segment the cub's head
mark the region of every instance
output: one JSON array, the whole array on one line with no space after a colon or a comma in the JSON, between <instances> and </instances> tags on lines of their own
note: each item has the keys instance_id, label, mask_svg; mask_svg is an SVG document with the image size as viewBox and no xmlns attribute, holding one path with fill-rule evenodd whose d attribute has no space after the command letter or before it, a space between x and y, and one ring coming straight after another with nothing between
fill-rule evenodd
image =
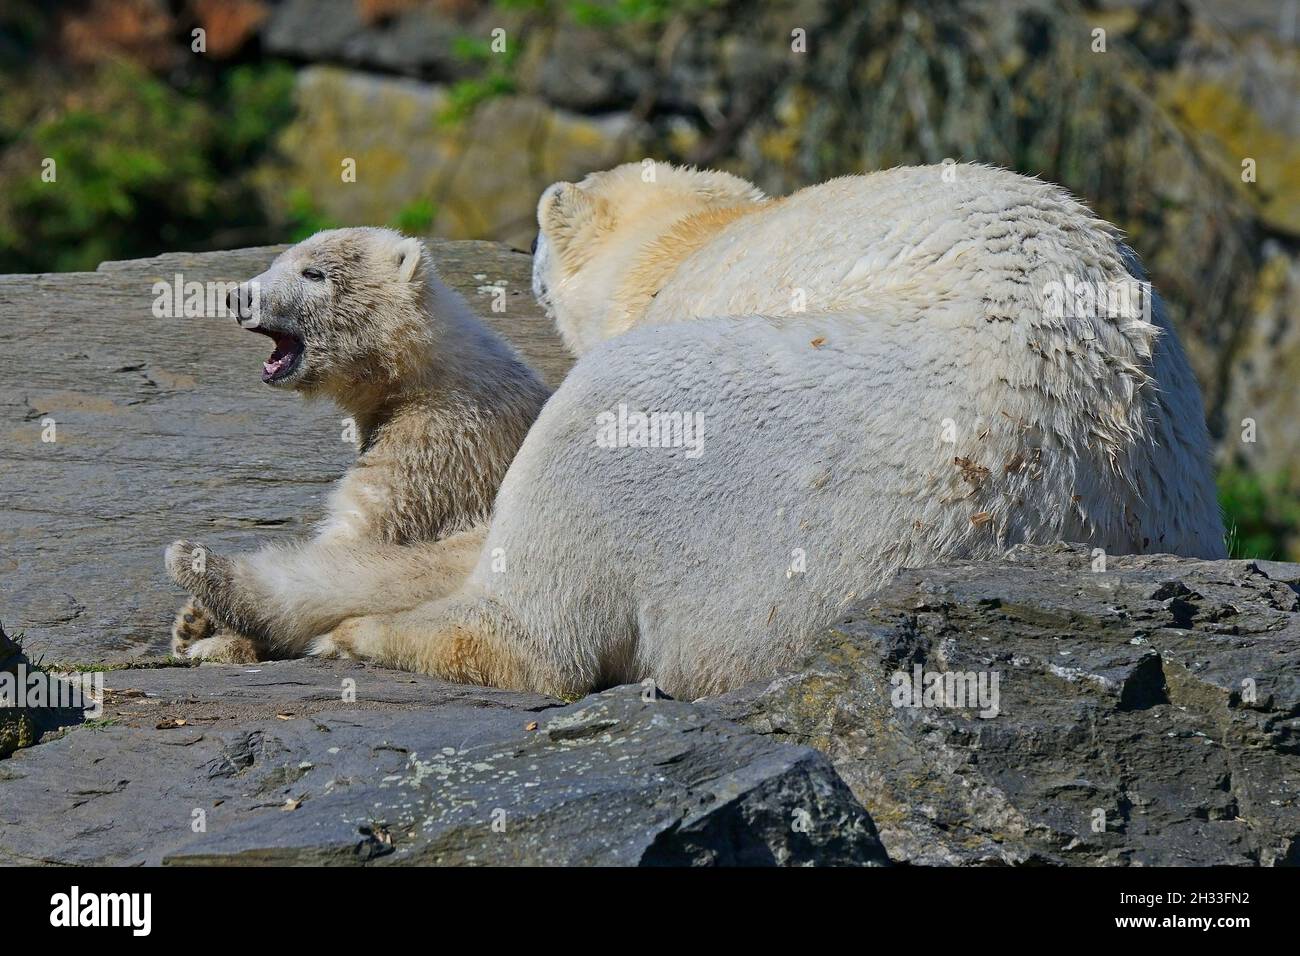
<instances>
[{"instance_id":1,"label":"cub's head","mask_svg":"<svg viewBox=\"0 0 1300 956\"><path fill-rule=\"evenodd\" d=\"M364 227L321 231L280 254L265 272L239 285L227 302L242 327L273 339L275 349L263 365L262 380L274 386L346 396L350 389L382 385L396 379L427 353L431 332L424 308L432 266L423 243L388 229Z\"/></svg>"},{"instance_id":2,"label":"cub's head","mask_svg":"<svg viewBox=\"0 0 1300 956\"><path fill-rule=\"evenodd\" d=\"M629 320L621 293L632 275L648 268L653 272L665 257L671 259L674 250L655 243L683 220L700 213L756 204L766 200L762 192L748 182L725 172L699 170L646 160L589 175L579 183L557 182L546 189L540 199L537 213L539 232L534 250L533 293L572 350L578 355L625 327Z\"/></svg>"}]
</instances>

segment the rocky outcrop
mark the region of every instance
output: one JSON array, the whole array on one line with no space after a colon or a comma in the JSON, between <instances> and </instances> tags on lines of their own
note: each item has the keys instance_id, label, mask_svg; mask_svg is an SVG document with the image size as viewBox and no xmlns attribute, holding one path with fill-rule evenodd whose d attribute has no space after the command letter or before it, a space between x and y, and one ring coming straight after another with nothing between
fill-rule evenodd
<instances>
[{"instance_id":1,"label":"rocky outcrop","mask_svg":"<svg viewBox=\"0 0 1300 956\"><path fill-rule=\"evenodd\" d=\"M1300 566L1263 562L1203 562L1165 556L1110 558L1100 571L1086 548L1015 548L1005 561L908 572L813 643L810 653L794 672L762 687L748 688L717 702L724 714L758 730L822 749L870 812L892 860L923 864L1296 865L1300 852ZM994 697L912 707L898 687L916 682L925 687L931 675L967 678L997 689Z\"/></svg>"},{"instance_id":2,"label":"rocky outcrop","mask_svg":"<svg viewBox=\"0 0 1300 956\"><path fill-rule=\"evenodd\" d=\"M283 160L265 165L259 176L266 202L273 207L306 203L329 222L351 225L391 221L404 215L425 216L412 229L457 239L489 237L526 249L536 232L535 199L553 181L576 178L632 158L644 134L630 116L586 117L555 108L536 97L512 95L489 98L468 116L448 118L455 101L448 87L409 79L378 76L321 66L299 71L295 97L297 116L278 140ZM353 164L345 177L344 160Z\"/></svg>"}]
</instances>

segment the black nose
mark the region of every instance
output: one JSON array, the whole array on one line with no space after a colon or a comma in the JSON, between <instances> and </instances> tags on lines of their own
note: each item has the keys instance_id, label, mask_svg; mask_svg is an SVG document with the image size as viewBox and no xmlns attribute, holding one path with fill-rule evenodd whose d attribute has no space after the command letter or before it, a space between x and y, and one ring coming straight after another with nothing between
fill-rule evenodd
<instances>
[{"instance_id":1,"label":"black nose","mask_svg":"<svg viewBox=\"0 0 1300 956\"><path fill-rule=\"evenodd\" d=\"M228 293L227 300L227 305L237 322L241 322L253 318L253 303L247 283L241 283Z\"/></svg>"}]
</instances>

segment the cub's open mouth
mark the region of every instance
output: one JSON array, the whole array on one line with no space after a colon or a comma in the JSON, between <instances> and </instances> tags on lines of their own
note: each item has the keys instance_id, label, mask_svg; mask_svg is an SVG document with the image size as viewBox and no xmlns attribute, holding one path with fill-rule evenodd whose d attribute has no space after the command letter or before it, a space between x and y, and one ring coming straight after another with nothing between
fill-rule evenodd
<instances>
[{"instance_id":1,"label":"cub's open mouth","mask_svg":"<svg viewBox=\"0 0 1300 956\"><path fill-rule=\"evenodd\" d=\"M297 369L304 351L304 343L295 335L258 328L253 330L272 338L275 343L275 348L269 359L264 362L262 380L266 383L273 383L288 377Z\"/></svg>"}]
</instances>

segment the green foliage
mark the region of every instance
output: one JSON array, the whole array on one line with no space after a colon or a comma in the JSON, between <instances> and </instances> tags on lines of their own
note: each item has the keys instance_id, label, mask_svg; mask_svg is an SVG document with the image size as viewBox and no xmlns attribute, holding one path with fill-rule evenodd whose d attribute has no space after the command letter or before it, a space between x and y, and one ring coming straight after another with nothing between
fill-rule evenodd
<instances>
[{"instance_id":1,"label":"green foliage","mask_svg":"<svg viewBox=\"0 0 1300 956\"><path fill-rule=\"evenodd\" d=\"M105 259L153 255L167 248L207 246L214 229L260 224L260 210L241 174L261 156L292 113L292 70L282 66L235 68L206 95L176 89L134 65L116 63L101 67L92 84L84 84L35 123L24 139L12 142L0 171L0 271L89 270ZM47 183L41 176L45 159L54 160L55 180Z\"/></svg>"},{"instance_id":2,"label":"green foliage","mask_svg":"<svg viewBox=\"0 0 1300 956\"><path fill-rule=\"evenodd\" d=\"M1262 477L1233 466L1221 469L1218 478L1219 501L1228 527L1230 556L1234 558L1256 558L1276 560L1300 560L1300 549L1297 545L1297 531L1300 527L1300 503L1293 491L1288 475Z\"/></svg>"},{"instance_id":3,"label":"green foliage","mask_svg":"<svg viewBox=\"0 0 1300 956\"><path fill-rule=\"evenodd\" d=\"M212 175L197 145L211 136L211 119L200 109L182 99L161 82L127 66L113 66L105 69L90 99L40 122L32 132L30 147L10 167L0 213L0 269L20 269L29 262L59 269L92 269L102 259L134 247L131 236L139 233L141 219L166 213L173 222L193 221L213 198ZM44 182L41 175L45 158L54 160L55 182ZM52 264L48 259L50 249L56 250Z\"/></svg>"},{"instance_id":4,"label":"green foliage","mask_svg":"<svg viewBox=\"0 0 1300 956\"><path fill-rule=\"evenodd\" d=\"M337 228L339 224L321 213L308 190L302 186L292 190L287 197L286 241L297 242L321 230Z\"/></svg>"},{"instance_id":5,"label":"green foliage","mask_svg":"<svg viewBox=\"0 0 1300 956\"><path fill-rule=\"evenodd\" d=\"M554 20L567 19L582 26L614 28L629 24L660 24L679 13L694 13L717 5L717 0L496 0L494 6L503 11L525 11L543 14Z\"/></svg>"},{"instance_id":6,"label":"green foliage","mask_svg":"<svg viewBox=\"0 0 1300 956\"><path fill-rule=\"evenodd\" d=\"M631 25L660 25L678 13L697 13L715 5L716 0L496 0L495 6L505 12L515 11L536 15L539 20L548 21L552 26L566 20L581 26L612 30ZM458 81L450 86L449 102L439 118L442 123L456 123L466 119L483 103L497 96L517 92L516 69L528 30L520 30L510 37L504 53L493 53L490 40L475 36L461 36L453 41L452 51L461 61L484 63L485 71L482 75Z\"/></svg>"},{"instance_id":7,"label":"green foliage","mask_svg":"<svg viewBox=\"0 0 1300 956\"><path fill-rule=\"evenodd\" d=\"M437 119L442 124L454 124L464 121L483 103L495 97L516 92L517 88L515 69L522 51L523 41L520 35L508 36L504 51L494 52L491 39L478 36L462 35L453 41L453 55L466 62L483 64L484 72L480 75L459 80L451 85L448 92L448 102ZM543 9L545 2L539 4L521 3L497 4L502 7L517 9Z\"/></svg>"},{"instance_id":8,"label":"green foliage","mask_svg":"<svg viewBox=\"0 0 1300 956\"><path fill-rule=\"evenodd\" d=\"M454 38L452 44L452 52L455 57L466 62L486 62L492 56L491 43L489 39L478 36L461 36Z\"/></svg>"},{"instance_id":9,"label":"green foliage","mask_svg":"<svg viewBox=\"0 0 1300 956\"><path fill-rule=\"evenodd\" d=\"M399 211L391 223L392 227L408 235L423 235L430 232L436 217L437 209L434 203L426 199L416 199Z\"/></svg>"},{"instance_id":10,"label":"green foliage","mask_svg":"<svg viewBox=\"0 0 1300 956\"><path fill-rule=\"evenodd\" d=\"M121 719L117 717L88 718L80 724L80 729L95 731L101 731L121 724Z\"/></svg>"},{"instance_id":11,"label":"green foliage","mask_svg":"<svg viewBox=\"0 0 1300 956\"><path fill-rule=\"evenodd\" d=\"M712 5L709 0L630 0L569 0L564 4L570 17L580 25L598 27L616 27L631 23L660 24L677 14L695 12Z\"/></svg>"},{"instance_id":12,"label":"green foliage","mask_svg":"<svg viewBox=\"0 0 1300 956\"><path fill-rule=\"evenodd\" d=\"M515 92L516 84L509 71L509 64L494 67L487 75L458 81L450 87L448 103L439 118L440 122L449 123L459 122L469 117L480 104L494 97Z\"/></svg>"},{"instance_id":13,"label":"green foliage","mask_svg":"<svg viewBox=\"0 0 1300 956\"><path fill-rule=\"evenodd\" d=\"M218 106L222 117L219 141L223 160L238 165L245 164L265 151L274 138L290 121L294 113L293 98L296 71L284 64L273 64L263 67L237 66L226 74Z\"/></svg>"}]
</instances>

